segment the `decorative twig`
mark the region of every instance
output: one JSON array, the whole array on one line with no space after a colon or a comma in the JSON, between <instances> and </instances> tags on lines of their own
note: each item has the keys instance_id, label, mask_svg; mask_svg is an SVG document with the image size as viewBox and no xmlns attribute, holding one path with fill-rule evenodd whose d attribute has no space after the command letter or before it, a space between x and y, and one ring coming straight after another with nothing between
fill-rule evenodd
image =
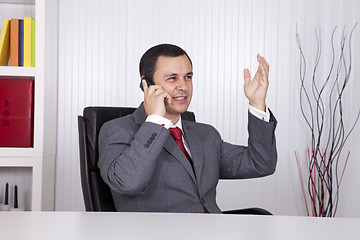
<instances>
[{"instance_id":1,"label":"decorative twig","mask_svg":"<svg viewBox=\"0 0 360 240\"><path fill-rule=\"evenodd\" d=\"M307 199L305 194L305 190L303 182L303 178L300 165L299 159L297 151L295 151L295 155L298 168L299 175L302 189L302 191L305 203L307 214L308 217L309 215L310 217L308 208Z\"/></svg>"},{"instance_id":2,"label":"decorative twig","mask_svg":"<svg viewBox=\"0 0 360 240\"><path fill-rule=\"evenodd\" d=\"M312 216L335 217L339 200L339 190L348 161L350 152L348 154L339 180L339 164L342 150L348 138L358 121L360 116L360 109L356 118L349 131L346 133L344 124L343 107L344 109L343 98L345 89L349 82L352 68L351 44L353 33L358 23L356 23L350 33L348 44L348 60L346 49L347 37L344 26L341 37L339 53L335 72L335 59L336 59L334 39L337 27L333 29L331 37L331 52L332 54L330 68L325 77L319 76L318 70L322 54L321 28L315 30L316 44L317 48L311 78L311 82L307 83L307 66L299 35L296 26L296 38L300 56L300 107L301 113L311 133L311 149L308 148L306 153L308 177L307 183L308 193L311 200ZM303 176L301 171L298 153L295 153L307 214L309 215L308 204L305 195L305 189L303 183ZM326 106L324 101L325 95L329 90L328 101L328 106ZM307 89L307 84L311 84L311 97ZM325 79L321 86L319 79ZM326 119L328 126L324 124Z\"/></svg>"}]
</instances>

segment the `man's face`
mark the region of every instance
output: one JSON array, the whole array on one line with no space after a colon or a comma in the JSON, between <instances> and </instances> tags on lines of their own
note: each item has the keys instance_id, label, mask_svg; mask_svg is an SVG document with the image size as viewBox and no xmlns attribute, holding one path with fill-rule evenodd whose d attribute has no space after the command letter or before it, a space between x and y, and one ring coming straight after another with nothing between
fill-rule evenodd
<instances>
[{"instance_id":1,"label":"man's face","mask_svg":"<svg viewBox=\"0 0 360 240\"><path fill-rule=\"evenodd\" d=\"M167 103L167 101L165 101L166 112L165 117L171 119L186 111L191 101L193 88L192 81L193 72L192 71L192 67L190 62L186 55L182 55L177 57L170 57L160 56L157 61L156 67L153 79L156 85L160 85L171 97L171 103Z\"/></svg>"}]
</instances>

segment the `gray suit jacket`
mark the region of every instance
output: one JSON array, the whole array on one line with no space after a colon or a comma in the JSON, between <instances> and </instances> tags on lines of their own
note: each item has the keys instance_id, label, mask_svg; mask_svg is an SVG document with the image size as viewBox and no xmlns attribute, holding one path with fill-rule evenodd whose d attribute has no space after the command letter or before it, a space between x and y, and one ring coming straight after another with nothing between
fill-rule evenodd
<instances>
[{"instance_id":1,"label":"gray suit jacket","mask_svg":"<svg viewBox=\"0 0 360 240\"><path fill-rule=\"evenodd\" d=\"M167 129L159 125L145 121L146 117L144 107L141 105L133 114L107 122L101 129L99 137L99 160L98 164L104 181L110 186L117 211L170 212L204 212L204 207L211 213L222 213L216 202L216 187L219 179L234 179L259 177L271 174L275 171L277 159L276 145L274 132L276 125L276 121L272 114L269 122L262 121L248 112L248 128L249 134L248 147L231 144L223 141L217 130L210 125L182 120L183 131L191 153L194 166L194 172L187 159L169 133Z\"/></svg>"}]
</instances>

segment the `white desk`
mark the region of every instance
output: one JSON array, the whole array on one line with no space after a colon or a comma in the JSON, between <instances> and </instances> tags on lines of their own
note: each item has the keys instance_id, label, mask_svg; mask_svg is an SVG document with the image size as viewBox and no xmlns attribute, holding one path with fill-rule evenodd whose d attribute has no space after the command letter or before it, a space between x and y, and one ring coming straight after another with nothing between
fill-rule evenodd
<instances>
[{"instance_id":1,"label":"white desk","mask_svg":"<svg viewBox=\"0 0 360 240\"><path fill-rule=\"evenodd\" d=\"M360 219L321 218L275 216L216 215L210 214L169 214L147 213L97 213L75 212L0 212L0 239L9 240L40 240L44 239L49 240L65 239L88 240L95 239L99 240L128 239L134 240L141 239L153 239L180 240L204 239L208 240L239 239L293 240L299 239L336 240L360 239Z\"/></svg>"}]
</instances>

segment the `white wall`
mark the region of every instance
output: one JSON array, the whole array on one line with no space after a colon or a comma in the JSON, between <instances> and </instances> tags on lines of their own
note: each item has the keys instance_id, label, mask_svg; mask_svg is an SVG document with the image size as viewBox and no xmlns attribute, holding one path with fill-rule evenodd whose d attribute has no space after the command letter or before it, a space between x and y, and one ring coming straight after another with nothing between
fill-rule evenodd
<instances>
[{"instance_id":1,"label":"white wall","mask_svg":"<svg viewBox=\"0 0 360 240\"><path fill-rule=\"evenodd\" d=\"M174 43L184 48L192 59L194 67L194 95L190 109L196 113L197 121L212 124L221 132L224 140L238 144L247 144L247 102L243 93L243 68L248 67L253 73L257 66L256 53L264 55L270 64L270 82L267 103L279 121L276 132L278 148L278 164L276 174L262 179L251 180L221 181L218 190L218 203L222 209L241 208L251 206L259 206L281 215L306 215L294 154L294 150L299 150L301 154L309 144L309 132L299 111L299 53L296 43L296 24L309 60L309 67L315 56L315 27L321 27L324 40L328 39L335 25L344 26L349 30L360 17L360 2L355 0L308 0L304 1L288 0L211 0L184 0L180 1L150 0L62 0L59 4L59 66L58 147L56 180L56 210L84 210L79 173L77 121L77 115L81 114L84 107L92 105L121 106L138 106L142 99L142 93L139 87L138 63L141 56L149 47L159 43ZM360 179L360 153L357 147L360 130L358 125L343 152L352 151L343 181L338 216L360 217L360 188L356 186ZM353 44L353 71L347 108L356 112L360 105L356 99L356 94L360 87L356 81L359 77L360 57L358 44ZM359 25L355 32L353 42L359 41L360 31ZM354 119L355 113L349 113L349 118Z\"/></svg>"}]
</instances>

